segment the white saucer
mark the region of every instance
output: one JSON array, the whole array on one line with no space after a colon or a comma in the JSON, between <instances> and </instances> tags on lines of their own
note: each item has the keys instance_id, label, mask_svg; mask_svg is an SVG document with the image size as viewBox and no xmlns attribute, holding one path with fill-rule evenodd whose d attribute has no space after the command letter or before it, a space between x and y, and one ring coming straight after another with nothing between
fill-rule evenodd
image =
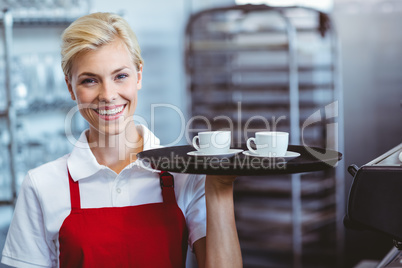
<instances>
[{"instance_id":1,"label":"white saucer","mask_svg":"<svg viewBox=\"0 0 402 268\"><path fill-rule=\"evenodd\" d=\"M301 155L300 154L300 153L289 151L286 152L285 156L277 157L273 157L261 155L259 155L249 151L244 151L243 154L247 156L259 157L270 158L282 158L286 160L290 160L295 158Z\"/></svg>"},{"instance_id":2,"label":"white saucer","mask_svg":"<svg viewBox=\"0 0 402 268\"><path fill-rule=\"evenodd\" d=\"M207 153L203 153L198 151L192 151L187 153L187 155L194 156L211 157L229 157L242 152L244 151L240 149L229 149L227 152L214 154Z\"/></svg>"}]
</instances>

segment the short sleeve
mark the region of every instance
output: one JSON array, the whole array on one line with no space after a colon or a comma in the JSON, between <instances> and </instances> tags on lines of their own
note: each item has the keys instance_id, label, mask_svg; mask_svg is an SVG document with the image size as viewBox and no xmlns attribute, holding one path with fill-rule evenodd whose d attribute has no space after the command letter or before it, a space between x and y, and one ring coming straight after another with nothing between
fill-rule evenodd
<instances>
[{"instance_id":1,"label":"short sleeve","mask_svg":"<svg viewBox=\"0 0 402 268\"><path fill-rule=\"evenodd\" d=\"M29 172L21 186L15 209L13 218L10 225L2 255L2 262L7 265L18 267L57 267L56 247L53 241L46 240L46 234L44 225L43 214L35 186L31 178Z\"/></svg>"},{"instance_id":2,"label":"short sleeve","mask_svg":"<svg viewBox=\"0 0 402 268\"><path fill-rule=\"evenodd\" d=\"M186 217L186 221L189 231L189 238L188 242L192 251L193 249L193 243L199 239L206 236L206 215L205 192L205 175L189 175L187 189L188 201L188 205L185 212Z\"/></svg>"}]
</instances>

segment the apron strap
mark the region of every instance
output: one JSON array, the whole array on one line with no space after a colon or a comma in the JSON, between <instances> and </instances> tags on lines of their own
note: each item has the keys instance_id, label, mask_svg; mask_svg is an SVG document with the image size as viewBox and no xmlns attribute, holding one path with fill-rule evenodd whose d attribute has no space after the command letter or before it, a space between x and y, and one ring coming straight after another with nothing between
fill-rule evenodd
<instances>
[{"instance_id":1,"label":"apron strap","mask_svg":"<svg viewBox=\"0 0 402 268\"><path fill-rule=\"evenodd\" d=\"M76 182L73 180L71 176L69 170L68 172L69 182L70 192L71 208L72 210L81 209L80 201L80 197L78 181Z\"/></svg>"},{"instance_id":2,"label":"apron strap","mask_svg":"<svg viewBox=\"0 0 402 268\"><path fill-rule=\"evenodd\" d=\"M176 199L174 189L174 177L169 172L165 171L161 171L160 176L160 184L162 191L163 200L165 204L174 204L176 203Z\"/></svg>"}]
</instances>

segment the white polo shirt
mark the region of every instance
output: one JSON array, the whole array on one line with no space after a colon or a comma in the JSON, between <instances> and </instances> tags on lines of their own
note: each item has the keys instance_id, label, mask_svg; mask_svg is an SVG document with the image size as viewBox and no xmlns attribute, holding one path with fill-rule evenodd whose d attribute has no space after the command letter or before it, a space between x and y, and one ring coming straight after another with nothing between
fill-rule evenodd
<instances>
[{"instance_id":1,"label":"white polo shirt","mask_svg":"<svg viewBox=\"0 0 402 268\"><path fill-rule=\"evenodd\" d=\"M71 208L67 166L73 179L79 181L81 204L81 208L119 207L162 202L161 188L159 182L159 171L148 168L141 160L137 160L126 167L118 174L97 162L89 147L86 135L84 130L71 153L37 168L29 171L21 186L13 218L9 230L3 252L2 262L7 265L19 267L59 267L59 244L58 237L60 228L65 218L69 215ZM206 223L205 192L204 185L206 176L171 173L174 175L176 200L186 219L189 235L189 244L192 248L193 243L206 235ZM145 127L140 124L137 128L144 141L144 150L160 147L159 140Z\"/></svg>"}]
</instances>

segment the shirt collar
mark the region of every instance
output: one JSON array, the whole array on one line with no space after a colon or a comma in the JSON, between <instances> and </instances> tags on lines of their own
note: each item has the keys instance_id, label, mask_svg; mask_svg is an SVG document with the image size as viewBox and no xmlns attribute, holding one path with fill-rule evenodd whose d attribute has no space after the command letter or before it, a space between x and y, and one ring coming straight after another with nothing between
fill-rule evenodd
<instances>
[{"instance_id":1,"label":"shirt collar","mask_svg":"<svg viewBox=\"0 0 402 268\"><path fill-rule=\"evenodd\" d=\"M71 153L67 160L67 164L70 174L74 181L89 177L100 171L104 169L108 169L107 167L98 163L89 146L86 133L87 133L88 129L85 129L81 134L78 140L77 140ZM143 137L143 150L147 150L151 149L160 148L160 141L148 128L143 125L136 125L137 130L139 134ZM130 167L134 166L131 163Z\"/></svg>"}]
</instances>

